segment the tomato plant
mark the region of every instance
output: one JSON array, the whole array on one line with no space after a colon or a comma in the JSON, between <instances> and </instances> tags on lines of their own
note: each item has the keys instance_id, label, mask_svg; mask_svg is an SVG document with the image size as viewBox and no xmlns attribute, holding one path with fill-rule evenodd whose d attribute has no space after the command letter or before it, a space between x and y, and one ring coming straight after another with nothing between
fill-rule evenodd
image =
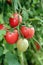
<instances>
[{"instance_id":1,"label":"tomato plant","mask_svg":"<svg viewBox=\"0 0 43 65\"><path fill-rule=\"evenodd\" d=\"M0 0L0 65L43 65L43 0Z\"/></svg>"}]
</instances>

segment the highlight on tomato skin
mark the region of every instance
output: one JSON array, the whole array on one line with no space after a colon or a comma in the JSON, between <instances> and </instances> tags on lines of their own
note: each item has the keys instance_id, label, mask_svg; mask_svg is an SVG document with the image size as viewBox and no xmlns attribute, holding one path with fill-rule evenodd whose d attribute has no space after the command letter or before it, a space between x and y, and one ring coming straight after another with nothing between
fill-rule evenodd
<instances>
[{"instance_id":1,"label":"highlight on tomato skin","mask_svg":"<svg viewBox=\"0 0 43 65\"><path fill-rule=\"evenodd\" d=\"M20 33L21 31L21 35L28 39L31 39L34 35L35 31L34 27L29 28L25 26L21 26Z\"/></svg>"},{"instance_id":2,"label":"highlight on tomato skin","mask_svg":"<svg viewBox=\"0 0 43 65\"><path fill-rule=\"evenodd\" d=\"M5 39L8 44L15 44L16 43L18 39L18 35L19 35L17 30L14 30L14 32L9 32L11 31L6 32Z\"/></svg>"},{"instance_id":3,"label":"highlight on tomato skin","mask_svg":"<svg viewBox=\"0 0 43 65\"><path fill-rule=\"evenodd\" d=\"M25 52L28 48L29 47L28 40L24 38L25 39L20 38L17 42L17 47L18 51L23 52Z\"/></svg>"}]
</instances>

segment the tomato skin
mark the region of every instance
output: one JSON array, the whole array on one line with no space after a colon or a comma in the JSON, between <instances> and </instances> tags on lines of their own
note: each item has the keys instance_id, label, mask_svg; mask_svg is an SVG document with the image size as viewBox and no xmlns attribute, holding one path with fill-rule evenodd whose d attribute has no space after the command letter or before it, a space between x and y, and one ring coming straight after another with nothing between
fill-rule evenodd
<instances>
[{"instance_id":1,"label":"tomato skin","mask_svg":"<svg viewBox=\"0 0 43 65\"><path fill-rule=\"evenodd\" d=\"M35 43L36 49L39 50L40 50L40 46L36 41Z\"/></svg>"},{"instance_id":2,"label":"tomato skin","mask_svg":"<svg viewBox=\"0 0 43 65\"><path fill-rule=\"evenodd\" d=\"M18 38L18 31L16 30L13 31L15 32L8 32L10 31L6 32L6 34L5 39L7 43L11 44L15 44L17 42Z\"/></svg>"},{"instance_id":3,"label":"tomato skin","mask_svg":"<svg viewBox=\"0 0 43 65\"><path fill-rule=\"evenodd\" d=\"M20 30L20 31L22 35L23 36L28 39L32 38L34 35L35 31L33 27L31 28L25 27L27 26L22 26Z\"/></svg>"},{"instance_id":4,"label":"tomato skin","mask_svg":"<svg viewBox=\"0 0 43 65\"><path fill-rule=\"evenodd\" d=\"M9 22L11 27L15 27L18 26L19 23L22 23L22 16L20 14L16 13L12 15L14 16L9 18Z\"/></svg>"},{"instance_id":5,"label":"tomato skin","mask_svg":"<svg viewBox=\"0 0 43 65\"><path fill-rule=\"evenodd\" d=\"M3 30L5 28L3 24L0 24L0 30Z\"/></svg>"},{"instance_id":6,"label":"tomato skin","mask_svg":"<svg viewBox=\"0 0 43 65\"><path fill-rule=\"evenodd\" d=\"M17 45L17 49L21 52L25 52L27 50L28 46L29 46L28 41L27 39L22 39L22 38L18 40Z\"/></svg>"},{"instance_id":7,"label":"tomato skin","mask_svg":"<svg viewBox=\"0 0 43 65\"><path fill-rule=\"evenodd\" d=\"M13 16L16 18L18 18L18 13L14 13Z\"/></svg>"},{"instance_id":8,"label":"tomato skin","mask_svg":"<svg viewBox=\"0 0 43 65\"><path fill-rule=\"evenodd\" d=\"M18 26L19 23L18 18L10 18L9 21L11 27L15 27Z\"/></svg>"},{"instance_id":9,"label":"tomato skin","mask_svg":"<svg viewBox=\"0 0 43 65\"><path fill-rule=\"evenodd\" d=\"M15 18L18 18L19 23L22 23L22 16L20 14L16 13L14 15Z\"/></svg>"}]
</instances>

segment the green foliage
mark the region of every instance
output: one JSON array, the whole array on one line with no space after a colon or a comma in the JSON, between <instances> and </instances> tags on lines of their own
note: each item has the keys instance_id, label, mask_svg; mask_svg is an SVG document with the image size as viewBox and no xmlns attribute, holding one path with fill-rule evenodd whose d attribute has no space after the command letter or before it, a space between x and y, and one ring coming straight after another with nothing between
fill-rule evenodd
<instances>
[{"instance_id":1,"label":"green foliage","mask_svg":"<svg viewBox=\"0 0 43 65\"><path fill-rule=\"evenodd\" d=\"M0 65L2 64L3 65L22 65L20 64L25 65L43 65L43 0L12 0L10 5L6 0L0 0L0 23L5 25L5 26L11 30L12 30L12 29L9 24L9 17L11 17L13 13L17 12L22 15L23 21L23 25L25 25L29 27L29 26L33 26L35 29L35 33L34 37L30 40L28 40L29 42L29 46L28 50L24 53L25 57L25 58L23 56L22 54L22 58L21 55L19 59L19 56L20 52L18 55L18 51L16 47L16 44L12 45L8 44L7 43L4 38L4 36L6 32L5 30L0 30ZM35 44L34 46L34 42L36 42L40 45L41 49L39 50L40 51L36 50ZM21 64L24 63L24 58L25 59L27 60L25 60L26 64Z\"/></svg>"},{"instance_id":2,"label":"green foliage","mask_svg":"<svg viewBox=\"0 0 43 65\"><path fill-rule=\"evenodd\" d=\"M4 30L0 30L0 41L1 41L6 33L6 31Z\"/></svg>"},{"instance_id":3,"label":"green foliage","mask_svg":"<svg viewBox=\"0 0 43 65\"><path fill-rule=\"evenodd\" d=\"M6 53L5 58L5 63L6 63L9 65L20 65L17 58L15 54L10 53L12 52L7 52L9 53ZM5 64L5 65L6 65L7 64Z\"/></svg>"},{"instance_id":4,"label":"green foliage","mask_svg":"<svg viewBox=\"0 0 43 65\"><path fill-rule=\"evenodd\" d=\"M4 48L0 47L0 57L3 53L3 49Z\"/></svg>"}]
</instances>

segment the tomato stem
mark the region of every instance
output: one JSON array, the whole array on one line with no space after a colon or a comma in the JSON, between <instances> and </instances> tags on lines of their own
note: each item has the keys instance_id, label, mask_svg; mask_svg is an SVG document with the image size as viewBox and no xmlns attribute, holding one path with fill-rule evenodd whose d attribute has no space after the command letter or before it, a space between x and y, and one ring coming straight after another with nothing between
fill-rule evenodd
<instances>
[{"instance_id":1,"label":"tomato stem","mask_svg":"<svg viewBox=\"0 0 43 65\"><path fill-rule=\"evenodd\" d=\"M23 53L22 52L18 52L18 54L20 61L21 65L27 65L27 62L25 58Z\"/></svg>"}]
</instances>

